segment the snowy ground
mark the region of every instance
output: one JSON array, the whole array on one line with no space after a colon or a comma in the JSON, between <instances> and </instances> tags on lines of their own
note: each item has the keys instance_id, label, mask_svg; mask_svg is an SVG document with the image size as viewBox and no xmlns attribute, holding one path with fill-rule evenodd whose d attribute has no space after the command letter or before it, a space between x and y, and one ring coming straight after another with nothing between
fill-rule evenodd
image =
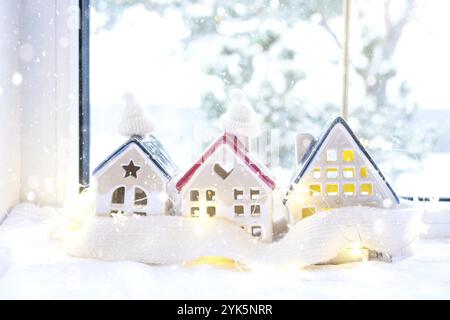
<instances>
[{"instance_id":1,"label":"snowy ground","mask_svg":"<svg viewBox=\"0 0 450 320\"><path fill-rule=\"evenodd\" d=\"M381 262L367 262L333 266L316 266L303 269L291 266L267 267L258 267L250 271L241 271L209 266L200 266L188 267L180 265L168 266L151 266L134 262L109 262L69 257L62 252L50 236L57 226L59 215L58 211L52 208L36 209L31 206L13 212L0 226L0 299L38 298L55 299L83 298L90 299L194 299L198 298L249 299L317 299L321 298L330 299L402 298L445 299L450 298L450 240L421 240L414 256L390 264Z\"/></svg>"}]
</instances>

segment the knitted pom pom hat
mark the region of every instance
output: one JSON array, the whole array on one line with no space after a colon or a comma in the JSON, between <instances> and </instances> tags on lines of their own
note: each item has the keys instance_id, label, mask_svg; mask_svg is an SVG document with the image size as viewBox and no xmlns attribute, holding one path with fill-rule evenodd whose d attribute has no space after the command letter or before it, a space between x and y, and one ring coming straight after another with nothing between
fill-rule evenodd
<instances>
[{"instance_id":1,"label":"knitted pom pom hat","mask_svg":"<svg viewBox=\"0 0 450 320\"><path fill-rule=\"evenodd\" d=\"M125 103L125 107L123 111L121 120L118 126L118 132L122 135L128 137L135 136L139 136L144 137L150 133L154 131L154 125L153 121L149 118L141 106L136 100L133 94L127 92L124 96Z\"/></svg>"},{"instance_id":2,"label":"knitted pom pom hat","mask_svg":"<svg viewBox=\"0 0 450 320\"><path fill-rule=\"evenodd\" d=\"M257 120L256 113L246 98L245 93L235 88L231 93L230 97L232 102L227 112L221 117L221 125L224 132L239 136L248 137L250 138L255 137L260 133L259 123Z\"/></svg>"}]
</instances>

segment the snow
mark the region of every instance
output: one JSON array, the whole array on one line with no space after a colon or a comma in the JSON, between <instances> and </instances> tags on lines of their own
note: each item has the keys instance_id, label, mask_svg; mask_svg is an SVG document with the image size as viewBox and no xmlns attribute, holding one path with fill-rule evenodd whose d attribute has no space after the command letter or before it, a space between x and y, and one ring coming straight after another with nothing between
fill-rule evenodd
<instances>
[{"instance_id":1,"label":"snow","mask_svg":"<svg viewBox=\"0 0 450 320\"><path fill-rule=\"evenodd\" d=\"M63 218L58 208L39 208L30 204L21 204L12 211L0 226L0 299L71 299L75 298L94 299L249 299L335 299L372 299L441 299L450 297L450 240L419 240L414 256L390 263L378 262L367 262L338 265L314 266L303 268L290 264L253 266L251 272L208 265L186 266L180 264L157 266L127 261L114 262L70 257L61 250L54 238L55 233Z\"/></svg>"}]
</instances>

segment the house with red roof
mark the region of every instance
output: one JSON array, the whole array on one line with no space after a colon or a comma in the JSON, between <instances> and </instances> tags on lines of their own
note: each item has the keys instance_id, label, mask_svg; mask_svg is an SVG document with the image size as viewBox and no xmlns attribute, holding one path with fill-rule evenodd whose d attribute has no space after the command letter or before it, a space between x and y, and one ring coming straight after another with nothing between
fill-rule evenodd
<instances>
[{"instance_id":1,"label":"house with red roof","mask_svg":"<svg viewBox=\"0 0 450 320\"><path fill-rule=\"evenodd\" d=\"M235 90L231 96L233 104L222 119L223 134L214 141L194 164L179 180L176 185L180 198L180 209L182 215L194 218L203 217L214 217L223 218L233 222L250 233L253 237L266 241L272 241L272 211L273 203L272 192L276 186L274 180L269 176L268 169L257 161L249 152L249 139L258 134L259 129L255 113L242 92Z\"/></svg>"}]
</instances>

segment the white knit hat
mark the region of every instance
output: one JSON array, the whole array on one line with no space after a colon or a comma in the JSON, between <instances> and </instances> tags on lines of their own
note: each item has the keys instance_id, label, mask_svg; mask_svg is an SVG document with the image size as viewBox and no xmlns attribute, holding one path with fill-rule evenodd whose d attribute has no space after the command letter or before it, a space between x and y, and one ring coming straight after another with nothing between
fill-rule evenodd
<instances>
[{"instance_id":1,"label":"white knit hat","mask_svg":"<svg viewBox=\"0 0 450 320\"><path fill-rule=\"evenodd\" d=\"M259 123L257 120L256 114L254 110L246 98L245 93L242 91L237 89L233 89L230 95L231 101L232 103L227 112L222 116L221 121L221 125L224 132L232 134L239 136L252 137L256 137L260 132Z\"/></svg>"},{"instance_id":2,"label":"white knit hat","mask_svg":"<svg viewBox=\"0 0 450 320\"><path fill-rule=\"evenodd\" d=\"M122 117L120 122L118 126L118 132L122 135L128 137L135 136L135 135L143 137L154 131L154 125L153 121L149 118L143 109L136 100L133 94L127 92L124 96L125 103L125 107L122 113Z\"/></svg>"}]
</instances>

